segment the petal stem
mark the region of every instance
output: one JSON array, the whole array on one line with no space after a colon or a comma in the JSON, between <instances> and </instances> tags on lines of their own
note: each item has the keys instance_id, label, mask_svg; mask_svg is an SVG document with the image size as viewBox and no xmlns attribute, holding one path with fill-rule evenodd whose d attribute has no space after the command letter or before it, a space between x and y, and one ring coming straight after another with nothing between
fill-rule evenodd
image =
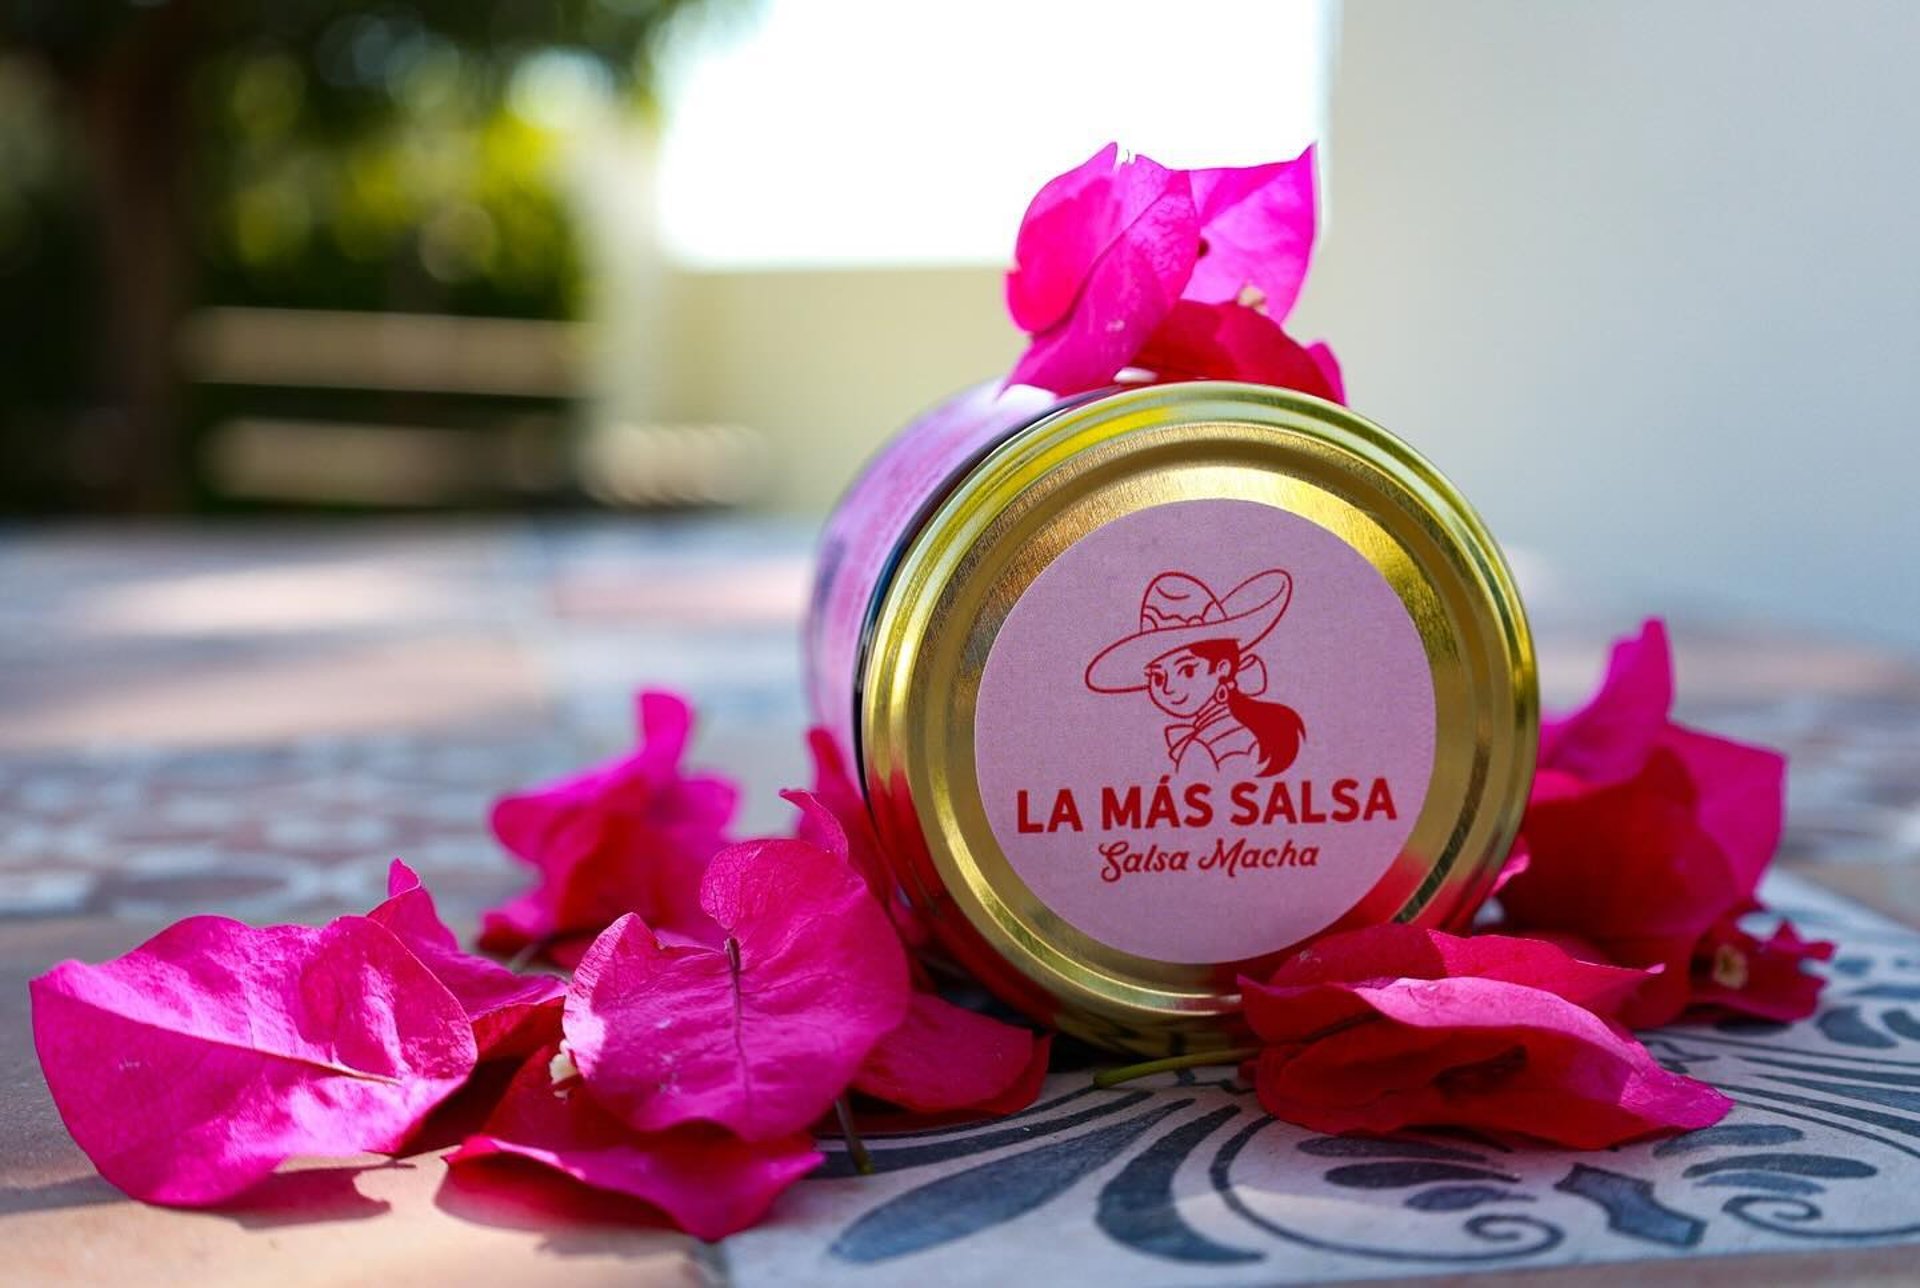
<instances>
[{"instance_id":1,"label":"petal stem","mask_svg":"<svg viewBox=\"0 0 1920 1288\"><path fill-rule=\"evenodd\" d=\"M1199 1067L1236 1065L1259 1054L1259 1047L1242 1047L1230 1049L1189 1053L1101 1071L1093 1075L1093 1085L1100 1088L1110 1088L1125 1082L1162 1072Z\"/></svg>"},{"instance_id":2,"label":"petal stem","mask_svg":"<svg viewBox=\"0 0 1920 1288\"><path fill-rule=\"evenodd\" d=\"M517 974L526 972L531 966L553 943L555 936L543 936L530 941L504 962L505 967Z\"/></svg>"},{"instance_id":3,"label":"petal stem","mask_svg":"<svg viewBox=\"0 0 1920 1288\"><path fill-rule=\"evenodd\" d=\"M851 1111L847 1098L843 1095L834 1101L834 1107L843 1138L848 1148L849 1157L859 1175L873 1175L875 1171L873 1160L853 1122Z\"/></svg>"}]
</instances>

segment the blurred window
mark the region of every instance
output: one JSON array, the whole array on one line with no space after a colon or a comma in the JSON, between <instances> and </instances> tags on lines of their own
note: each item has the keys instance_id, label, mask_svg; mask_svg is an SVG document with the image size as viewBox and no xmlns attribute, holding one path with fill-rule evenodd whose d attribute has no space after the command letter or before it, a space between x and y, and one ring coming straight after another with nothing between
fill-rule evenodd
<instances>
[{"instance_id":1,"label":"blurred window","mask_svg":"<svg viewBox=\"0 0 1920 1288\"><path fill-rule=\"evenodd\" d=\"M1322 133L1335 0L1101 0L973 0L965 5L937 6L888 0L763 0L744 16L723 10L673 50L664 69L667 119L660 176L661 234L671 257L705 268L1000 263L1008 257L1021 212L1037 186L1111 140L1173 166L1249 164L1290 156Z\"/></svg>"}]
</instances>

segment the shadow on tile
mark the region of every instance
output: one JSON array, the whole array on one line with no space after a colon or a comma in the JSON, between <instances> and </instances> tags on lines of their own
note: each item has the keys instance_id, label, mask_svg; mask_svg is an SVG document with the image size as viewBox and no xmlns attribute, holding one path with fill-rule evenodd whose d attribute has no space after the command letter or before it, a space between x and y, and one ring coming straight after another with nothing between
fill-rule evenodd
<instances>
[{"instance_id":1,"label":"shadow on tile","mask_svg":"<svg viewBox=\"0 0 1920 1288\"><path fill-rule=\"evenodd\" d=\"M407 1164L386 1164L379 1167L359 1166L315 1168L276 1173L233 1201L206 1211L207 1215L223 1217L248 1230L364 1219L390 1211L391 1203L366 1197L356 1187L356 1178L363 1172L396 1168L414 1170ZM96 1174L40 1186L0 1188L0 1215L12 1215L134 1202Z\"/></svg>"},{"instance_id":2,"label":"shadow on tile","mask_svg":"<svg viewBox=\"0 0 1920 1288\"><path fill-rule=\"evenodd\" d=\"M313 1168L279 1172L258 1183L233 1202L210 1211L250 1230L366 1219L384 1214L393 1208L386 1200L368 1198L357 1188L356 1179L365 1172L394 1170L413 1171L411 1164L391 1163Z\"/></svg>"},{"instance_id":3,"label":"shadow on tile","mask_svg":"<svg viewBox=\"0 0 1920 1288\"><path fill-rule=\"evenodd\" d=\"M674 1231L654 1209L638 1200L593 1190L523 1160L498 1158L450 1169L434 1196L435 1207L466 1222L543 1234L542 1251L558 1255L657 1255L674 1244L687 1245L694 1241Z\"/></svg>"},{"instance_id":4,"label":"shadow on tile","mask_svg":"<svg viewBox=\"0 0 1920 1288\"><path fill-rule=\"evenodd\" d=\"M94 1206L128 1201L122 1194L98 1176L94 1175L38 1186L16 1187L0 1187L0 1216Z\"/></svg>"}]
</instances>

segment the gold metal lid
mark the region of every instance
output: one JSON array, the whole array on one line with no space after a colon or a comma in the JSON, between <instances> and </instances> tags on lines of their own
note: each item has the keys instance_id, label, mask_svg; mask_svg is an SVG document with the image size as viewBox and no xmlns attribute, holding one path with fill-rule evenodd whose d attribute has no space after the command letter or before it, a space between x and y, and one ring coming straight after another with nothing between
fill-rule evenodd
<instances>
[{"instance_id":1,"label":"gold metal lid","mask_svg":"<svg viewBox=\"0 0 1920 1288\"><path fill-rule=\"evenodd\" d=\"M883 839L902 865L901 882L947 952L1007 1000L1067 1032L1107 1046L1155 1055L1231 1044L1238 1033L1238 975L1260 975L1319 932L1393 920L1443 927L1465 923L1484 898L1521 818L1533 770L1538 714L1534 660L1524 613L1500 551L1466 502L1432 466L1393 436L1346 409L1296 392L1242 384L1203 382L1133 388L1056 411L1018 433L964 477L909 543L873 617L858 716L867 789ZM1401 843L1380 857L1380 874L1326 924L1296 942L1222 960L1127 950L1050 905L1023 875L1041 870L1015 861L983 795L976 716L989 659L1016 606L1048 569L1091 534L1142 513L1194 501L1230 501L1294 516L1335 539L1375 571L1405 614L1412 655L1431 685L1432 765ZM1165 885L1166 916L1177 924L1180 885ZM1133 584L1112 588L1121 601L1139 593Z\"/></svg>"}]
</instances>

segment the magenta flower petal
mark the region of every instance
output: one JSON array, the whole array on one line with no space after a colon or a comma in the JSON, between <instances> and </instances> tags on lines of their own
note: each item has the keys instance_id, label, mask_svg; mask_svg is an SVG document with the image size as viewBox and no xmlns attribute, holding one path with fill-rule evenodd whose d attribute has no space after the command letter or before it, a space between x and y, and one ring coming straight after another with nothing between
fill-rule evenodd
<instances>
[{"instance_id":1,"label":"magenta flower petal","mask_svg":"<svg viewBox=\"0 0 1920 1288\"><path fill-rule=\"evenodd\" d=\"M1579 959L1558 946L1540 939L1485 933L1463 936L1394 922L1328 935L1289 957L1268 982L1279 987L1329 982L1377 982L1400 979L1485 978L1520 983L1543 990L1597 1014L1610 1015L1647 979L1644 971ZM1248 996L1248 1019L1260 1030L1262 995L1257 989Z\"/></svg>"},{"instance_id":2,"label":"magenta flower petal","mask_svg":"<svg viewBox=\"0 0 1920 1288\"><path fill-rule=\"evenodd\" d=\"M1679 758L1693 782L1700 785L1697 820L1702 831L1712 838L1729 863L1731 885L1741 898L1752 895L1778 849L1784 828L1786 758L1772 749L1741 743L1675 725L1662 737L1661 747Z\"/></svg>"},{"instance_id":3,"label":"magenta flower petal","mask_svg":"<svg viewBox=\"0 0 1920 1288\"><path fill-rule=\"evenodd\" d=\"M1079 166L1046 182L1031 201L1016 236L1015 266L1006 276L1006 302L1014 324L1031 333L1047 330L1064 319L1079 296L1086 277L1114 237L1121 217L1116 196L1116 174L1122 166L1118 144L1110 142ZM1150 181L1156 177L1152 170L1140 169L1131 172Z\"/></svg>"},{"instance_id":4,"label":"magenta flower petal","mask_svg":"<svg viewBox=\"0 0 1920 1288\"><path fill-rule=\"evenodd\" d=\"M1499 892L1507 924L1516 930L1576 935L1615 963L1662 969L1621 1013L1634 1028L1667 1024L1695 1003L1739 1010L1738 989L1722 981L1709 985L1699 966L1715 954L1743 954L1741 945L1715 937L1755 906L1755 891L1782 838L1786 761L1777 752L1693 730L1672 721L1673 671L1666 630L1658 620L1649 620L1637 636L1616 643L1602 686L1586 706L1564 719L1543 724L1540 762L1518 844L1529 856L1525 869L1509 874ZM1799 959L1782 952L1755 953L1760 970L1724 972L1753 980L1755 1011L1810 1008L1823 982L1799 971Z\"/></svg>"},{"instance_id":5,"label":"magenta flower petal","mask_svg":"<svg viewBox=\"0 0 1920 1288\"><path fill-rule=\"evenodd\" d=\"M484 914L481 946L491 951L509 953L579 937L590 938L623 913L636 912L656 927L696 930L703 919L698 906L699 881L708 859L724 845L739 793L728 778L684 775L680 763L689 741L693 714L685 699L665 692L642 693L637 702L641 741L636 751L578 774L503 798L495 804L491 824L504 847L539 871L537 887Z\"/></svg>"},{"instance_id":6,"label":"magenta flower petal","mask_svg":"<svg viewBox=\"0 0 1920 1288\"><path fill-rule=\"evenodd\" d=\"M1337 364L1323 344L1310 348L1295 342L1272 318L1240 304L1206 304L1183 300L1176 303L1136 357L1138 365L1166 378L1233 379L1295 389L1336 402L1344 395Z\"/></svg>"},{"instance_id":7,"label":"magenta flower petal","mask_svg":"<svg viewBox=\"0 0 1920 1288\"><path fill-rule=\"evenodd\" d=\"M1198 225L1188 176L1141 157L1122 158L1111 144L1081 166L1045 185L1028 210L1016 243L1016 265L1007 278L1008 307L1017 324L1034 338L1014 369L1009 382L1037 386L1063 395L1103 386L1130 362L1172 307L1193 270L1198 248Z\"/></svg>"},{"instance_id":8,"label":"magenta flower petal","mask_svg":"<svg viewBox=\"0 0 1920 1288\"><path fill-rule=\"evenodd\" d=\"M1600 1015L1625 1001L1644 974L1575 959L1552 943L1495 935L1465 937L1392 925L1328 936L1283 964L1269 982L1241 979L1249 1024L1266 1045L1252 1063L1258 1097L1270 1113L1317 1130L1389 1132L1412 1126L1456 1126L1514 1132L1579 1148L1600 1148L1659 1131L1700 1127L1724 1117L1731 1103L1708 1086L1662 1069L1641 1045Z\"/></svg>"},{"instance_id":9,"label":"magenta flower petal","mask_svg":"<svg viewBox=\"0 0 1920 1288\"><path fill-rule=\"evenodd\" d=\"M454 995L470 1018L482 1060L504 1055L519 1055L557 1037L566 984L555 976L521 975L493 961L463 952L451 930L440 919L431 896L413 871L397 858L390 866L389 898L366 915L393 932Z\"/></svg>"},{"instance_id":10,"label":"magenta flower petal","mask_svg":"<svg viewBox=\"0 0 1920 1288\"><path fill-rule=\"evenodd\" d=\"M657 1208L682 1229L702 1239L716 1240L756 1224L783 1191L824 1161L808 1134L798 1133L760 1143L748 1143L714 1127L690 1126L659 1133L639 1133L598 1107L577 1078L556 1083L549 1069L559 1048L550 1044L528 1058L480 1134L470 1137L447 1161L454 1167L505 1154L532 1160L593 1188L634 1196Z\"/></svg>"},{"instance_id":11,"label":"magenta flower petal","mask_svg":"<svg viewBox=\"0 0 1920 1288\"><path fill-rule=\"evenodd\" d=\"M1550 992L1503 980L1450 978L1400 981L1349 989L1362 1012L1342 1030L1313 1040L1277 1043L1264 1048L1256 1063L1255 1080L1261 1104L1275 1115L1318 1131L1387 1133L1413 1126L1455 1126L1517 1133L1573 1148L1603 1148L1659 1132L1697 1129L1724 1118L1732 1103L1706 1084L1665 1070L1625 1031ZM1273 990L1270 1006L1287 1006L1286 990ZM1339 985L1318 985L1301 991L1336 989Z\"/></svg>"},{"instance_id":12,"label":"magenta flower petal","mask_svg":"<svg viewBox=\"0 0 1920 1288\"><path fill-rule=\"evenodd\" d=\"M799 840L763 840L730 847L714 857L702 886L702 904L725 938L721 947L664 947L637 917L624 917L603 933L577 967L563 1020L570 1049L597 1102L638 1130L657 1131L696 1121L718 1124L749 1140L768 1140L807 1128L843 1092L875 1044L904 1020L909 1001L907 959L881 907L843 857Z\"/></svg>"},{"instance_id":13,"label":"magenta flower petal","mask_svg":"<svg viewBox=\"0 0 1920 1288\"><path fill-rule=\"evenodd\" d=\"M319 930L287 925L257 929L223 918L202 916L179 922L123 957L96 966L67 961L31 982L35 1043L52 1096L73 1138L111 1183L141 1200L178 1205L211 1205L241 1192L293 1155L343 1155L396 1149L436 1105L461 1086L477 1061L472 1029L458 1001L390 931L366 918L344 917Z\"/></svg>"},{"instance_id":14,"label":"magenta flower petal","mask_svg":"<svg viewBox=\"0 0 1920 1288\"><path fill-rule=\"evenodd\" d=\"M1015 240L1015 266L1006 277L1007 305L1015 324L1031 334L1046 331L1065 321L1081 299L1100 262L1118 245L1138 243L1167 231L1157 220L1170 196L1187 212L1172 228L1192 241L1197 234L1191 189L1185 175L1140 156L1122 156L1117 145L1111 142L1083 164L1047 182L1031 201ZM1188 252L1151 248L1150 258L1163 259L1179 274L1170 294L1178 295L1198 249L1195 241Z\"/></svg>"},{"instance_id":15,"label":"magenta flower petal","mask_svg":"<svg viewBox=\"0 0 1920 1288\"><path fill-rule=\"evenodd\" d=\"M1181 298L1206 303L1236 302L1254 306L1279 323L1291 313L1305 279L1316 233L1315 151L1311 146L1293 160L1242 168L1194 170L1189 175L1202 249Z\"/></svg>"},{"instance_id":16,"label":"magenta flower petal","mask_svg":"<svg viewBox=\"0 0 1920 1288\"><path fill-rule=\"evenodd\" d=\"M1540 744L1540 768L1574 776L1590 787L1608 786L1637 774L1668 722L1674 691L1670 646L1663 622L1650 618L1638 636L1618 641L1613 647L1606 676L1586 706L1562 719L1543 721Z\"/></svg>"},{"instance_id":17,"label":"magenta flower petal","mask_svg":"<svg viewBox=\"0 0 1920 1288\"><path fill-rule=\"evenodd\" d=\"M1800 1020L1815 1013L1823 981L1803 970L1807 962L1830 960L1836 947L1831 941L1804 941L1790 922L1783 921L1766 941L1740 929L1732 916L1709 931L1693 949L1694 1004L1780 1022Z\"/></svg>"},{"instance_id":18,"label":"magenta flower petal","mask_svg":"<svg viewBox=\"0 0 1920 1288\"><path fill-rule=\"evenodd\" d=\"M797 836L830 850L835 848L834 832L798 797L808 794L817 807L833 819L849 860L887 911L903 942L911 948L926 942L929 933L901 890L883 850L863 793L850 777L829 732L821 727L808 732L808 744L816 768L812 793L784 793L788 800L802 807Z\"/></svg>"},{"instance_id":19,"label":"magenta flower petal","mask_svg":"<svg viewBox=\"0 0 1920 1288\"><path fill-rule=\"evenodd\" d=\"M1324 342L1317 341L1306 346L1307 354L1319 370L1321 380L1328 392L1322 395L1332 402L1347 405L1347 397L1342 367L1331 348Z\"/></svg>"},{"instance_id":20,"label":"magenta flower petal","mask_svg":"<svg viewBox=\"0 0 1920 1288\"><path fill-rule=\"evenodd\" d=\"M1020 1082L1028 1069L1036 1043L1029 1031L959 1007L931 994L916 991L904 1022L875 1045L853 1081L855 1090L916 1112L937 1113L994 1103Z\"/></svg>"}]
</instances>

